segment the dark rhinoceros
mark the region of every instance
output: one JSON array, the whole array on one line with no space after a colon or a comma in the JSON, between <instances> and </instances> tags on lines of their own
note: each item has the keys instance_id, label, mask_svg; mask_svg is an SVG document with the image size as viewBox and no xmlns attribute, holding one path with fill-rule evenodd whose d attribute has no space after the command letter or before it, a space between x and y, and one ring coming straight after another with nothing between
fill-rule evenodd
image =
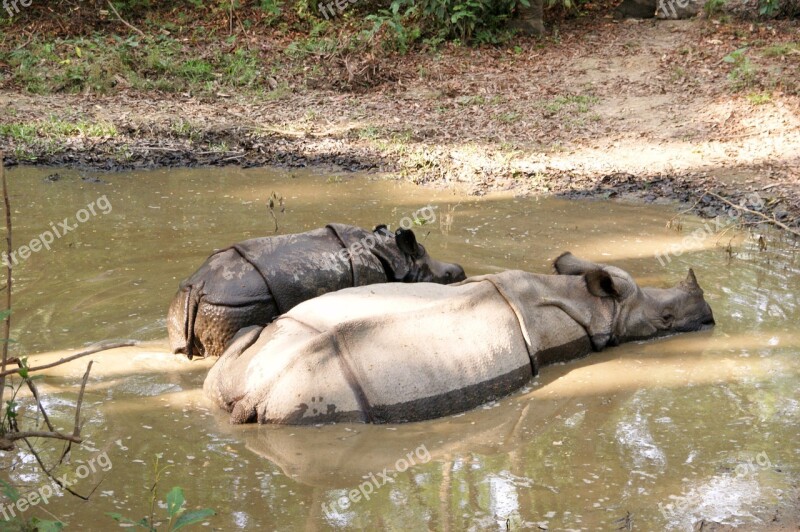
<instances>
[{"instance_id":1,"label":"dark rhinoceros","mask_svg":"<svg viewBox=\"0 0 800 532\"><path fill-rule=\"evenodd\" d=\"M387 284L342 290L305 302L267 326L242 330L210 371L203 386L207 396L230 413L231 422L302 424L340 421L363 422L402 422L429 419L461 412L522 387L543 365L575 359L618 343L666 334L704 329L714 324L713 314L691 269L686 280L671 289L640 288L629 274L619 268L592 263L565 253L554 262L558 275L539 275L516 270L476 277L448 287L427 283L401 286Z\"/></svg>"},{"instance_id":2,"label":"dark rhinoceros","mask_svg":"<svg viewBox=\"0 0 800 532\"><path fill-rule=\"evenodd\" d=\"M412 230L399 229L395 234L382 225L371 231L348 225L330 224L323 228L297 234L251 239L214 253L192 276L183 281L169 308L167 323L170 345L173 352L186 354L190 359L194 356L218 356L239 329L253 325L265 325L303 301L343 288L389 282L421 282L452 283L466 279L464 271L459 265L434 260L418 242Z\"/></svg>"}]
</instances>

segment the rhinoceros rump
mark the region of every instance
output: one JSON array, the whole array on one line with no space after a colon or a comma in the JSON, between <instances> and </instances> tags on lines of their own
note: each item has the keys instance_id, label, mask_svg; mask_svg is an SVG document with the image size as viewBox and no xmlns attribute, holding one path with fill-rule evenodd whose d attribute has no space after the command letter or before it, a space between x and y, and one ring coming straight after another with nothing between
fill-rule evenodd
<instances>
[{"instance_id":1,"label":"rhinoceros rump","mask_svg":"<svg viewBox=\"0 0 800 532\"><path fill-rule=\"evenodd\" d=\"M459 265L441 262L432 258L416 240L413 231L400 229L395 234L380 225L372 231L341 224L330 224L324 228L297 234L251 239L214 253L193 275L182 283L170 306L167 321L170 345L173 352L186 354L190 359L194 356L219 356L229 341L240 329L253 325L265 325L303 301L343 288L395 281L451 283L465 279L464 271Z\"/></svg>"},{"instance_id":2,"label":"rhinoceros rump","mask_svg":"<svg viewBox=\"0 0 800 532\"><path fill-rule=\"evenodd\" d=\"M667 333L698 330L714 324L712 313L691 270L686 280L671 289L639 288L629 274L618 268L595 264L564 253L554 264L561 275L538 275L517 270L471 278L459 284L445 286L426 283L400 286L387 284L347 289L305 302L264 328L256 327L241 332L210 371L203 388L208 396L228 412L233 423L303 424L339 421L376 422L402 422L429 419L464 411L523 386L544 365L580 357L627 340L647 338Z\"/></svg>"}]
</instances>

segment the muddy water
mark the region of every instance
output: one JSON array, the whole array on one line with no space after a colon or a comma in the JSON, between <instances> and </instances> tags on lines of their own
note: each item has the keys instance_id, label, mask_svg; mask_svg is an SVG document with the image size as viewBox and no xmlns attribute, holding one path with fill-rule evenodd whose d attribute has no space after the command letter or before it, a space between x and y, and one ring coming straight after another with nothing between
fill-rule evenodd
<instances>
[{"instance_id":1,"label":"muddy water","mask_svg":"<svg viewBox=\"0 0 800 532\"><path fill-rule=\"evenodd\" d=\"M84 405L86 442L58 472L77 482L71 488L92 495L89 502L58 495L22 515L59 518L73 529L108 530L114 526L106 511L138 519L145 515L154 457L171 466L161 476L162 495L175 484L184 487L191 507L212 507L218 512L206 525L216 530L365 528L394 530L579 529L687 530L702 519L766 530L774 518L796 526L800 445L798 264L793 246L770 234L766 253L747 242L734 241L735 259L723 251L732 234L706 238L664 265L654 258L700 225L699 220L685 219L683 232L664 229L675 210L667 207L490 196L481 199L381 180L312 173L225 169L175 170L98 176L107 183L85 182L77 172L62 171L62 180L45 184L46 169L11 169L16 247L67 218L76 228L15 267L14 351L37 354L34 363L63 355L49 352L101 339L132 338L149 341L145 346L97 354ZM470 275L515 268L549 272L549 261L565 250L625 267L644 284L666 286L679 281L693 266L719 323L714 330L622 346L573 363L546 368L527 388L477 410L442 420L396 426L232 427L199 393L210 361L190 362L166 354L164 315L179 280L192 272L212 250L242 239L268 234L275 226L266 206L272 192L285 198L285 213L275 212L281 233L303 231L334 220L368 226L382 222L396 226L426 204L436 206L436 222L417 228L432 255L461 263ZM77 389L86 361L54 369L42 384L53 418L70 431ZM45 482L29 455L16 456L10 480L34 490ZM78 211L94 201L96 214L77 224ZM47 457L62 447L47 441L38 448ZM29 401L23 414L33 416Z\"/></svg>"}]
</instances>

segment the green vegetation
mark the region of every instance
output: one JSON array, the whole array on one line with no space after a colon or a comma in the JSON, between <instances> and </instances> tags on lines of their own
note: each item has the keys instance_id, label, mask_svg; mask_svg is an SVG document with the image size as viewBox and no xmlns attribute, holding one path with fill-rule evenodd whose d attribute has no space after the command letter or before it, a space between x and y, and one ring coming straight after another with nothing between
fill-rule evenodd
<instances>
[{"instance_id":1,"label":"green vegetation","mask_svg":"<svg viewBox=\"0 0 800 532\"><path fill-rule=\"evenodd\" d=\"M7 520L0 520L0 532L59 532L64 528L64 524L59 521L45 520L33 516L23 520L19 515ZM0 479L0 485L2 492L12 504L21 498L21 495L17 489L4 480Z\"/></svg>"},{"instance_id":2,"label":"green vegetation","mask_svg":"<svg viewBox=\"0 0 800 532\"><path fill-rule=\"evenodd\" d=\"M329 12L327 0L236 0L221 2L206 0L180 0L166 4L148 0L114 0L112 5L129 26L122 23L104 0L87 0L87 10L66 25L53 10L35 3L10 19L5 11L0 9L0 36L5 44L0 51L0 64L6 65L4 86L35 94L80 93L110 94L122 90L173 93L204 97L234 94L280 100L299 83L343 89L362 89L396 79L392 57L413 51L434 51L444 45L489 45L507 42L515 34L505 28L514 11L527 6L530 0L358 0L339 12L335 5L327 20L322 17L321 5ZM546 4L557 17L577 15L589 0L546 0ZM761 0L764 17L784 13L786 0ZM765 50L765 56L784 56L797 52L797 42ZM710 14L721 10L726 0L707 0L706 9ZM747 68L736 70L737 83L748 85ZM32 24L40 29L30 34L15 30ZM551 42L558 43L557 26ZM513 53L522 53L518 45Z\"/></svg>"},{"instance_id":3,"label":"green vegetation","mask_svg":"<svg viewBox=\"0 0 800 532\"><path fill-rule=\"evenodd\" d=\"M164 503L166 510L166 515L164 519L166 526L163 530L170 532L176 531L191 525L196 524L215 514L214 510L208 509L187 510L184 493L181 487L174 487L167 493ZM148 516L137 521L124 517L118 513L108 513L107 515L123 526L132 526L145 529L151 532L158 532L157 526L164 523L155 516L158 497L158 489L161 475L170 465L159 469L159 461L162 455L157 455L154 464L154 481L152 486L149 490L150 496Z\"/></svg>"},{"instance_id":4,"label":"green vegetation","mask_svg":"<svg viewBox=\"0 0 800 532\"><path fill-rule=\"evenodd\" d=\"M370 80L352 80L351 71L337 62L352 66L354 58L379 56L385 58L415 49L434 50L447 41L464 45L502 43L514 35L505 26L517 7L528 5L528 0L360 0L340 12L334 7L329 21L322 18L319 0L245 0L214 2L207 0L180 0L166 4L148 0L113 0L114 9L129 25L123 24L103 0L88 0L83 15L65 24L52 9L35 4L11 17L0 9L0 36L5 44L0 51L0 64L7 65L6 85L34 94L75 93L109 94L124 89L209 96L236 91L240 94L285 94L287 84L276 80L288 75L334 82L347 75L349 85L369 85ZM547 0L550 4L574 11L587 0ZM33 24L40 29L30 34L11 30ZM376 74L377 83L386 78Z\"/></svg>"},{"instance_id":5,"label":"green vegetation","mask_svg":"<svg viewBox=\"0 0 800 532\"><path fill-rule=\"evenodd\" d=\"M707 16L712 16L722 11L723 8L727 0L707 0L704 6L704 10Z\"/></svg>"},{"instance_id":6,"label":"green vegetation","mask_svg":"<svg viewBox=\"0 0 800 532\"><path fill-rule=\"evenodd\" d=\"M741 90L753 86L756 82L757 72L754 66L746 55L748 47L743 47L732 52L724 57L723 61L732 65L732 68L728 75L729 80L735 90Z\"/></svg>"},{"instance_id":7,"label":"green vegetation","mask_svg":"<svg viewBox=\"0 0 800 532\"><path fill-rule=\"evenodd\" d=\"M16 383L9 379L4 386L10 390L10 397L5 400L5 405L0 422L0 436L18 428L19 403L17 401L17 397L23 386L32 381L41 379L43 375L30 375L27 357L19 357L19 379ZM57 532L63 528L63 524L58 521L43 520L34 516L24 519L20 516L14 516L10 519L0 519L0 532ZM4 480L0 479L0 491L9 504L15 504L22 496L15 486ZM0 312L0 320L5 320L11 314L11 310L7 309Z\"/></svg>"},{"instance_id":8,"label":"green vegetation","mask_svg":"<svg viewBox=\"0 0 800 532\"><path fill-rule=\"evenodd\" d=\"M762 54L766 57L785 57L791 55L800 55L800 42L790 42L786 43L783 43L771 45L762 49Z\"/></svg>"},{"instance_id":9,"label":"green vegetation","mask_svg":"<svg viewBox=\"0 0 800 532\"><path fill-rule=\"evenodd\" d=\"M93 35L95 36L47 41L36 37L24 48L7 52L0 52L0 61L6 62L12 69L14 83L33 94L94 92L104 94L120 88L130 87L134 89L173 92L213 93L231 87L252 88L262 74L257 56L252 52L242 47L229 54L220 47L213 51L211 57L198 58L191 48L187 48L171 37L161 36L148 38Z\"/></svg>"},{"instance_id":10,"label":"green vegetation","mask_svg":"<svg viewBox=\"0 0 800 532\"><path fill-rule=\"evenodd\" d=\"M95 123L83 121L79 122L69 122L57 119L53 117L49 121L0 123L0 137L5 137L24 142L32 142L39 138L56 138L76 136L99 137L112 137L117 135L117 130L113 125L103 122Z\"/></svg>"},{"instance_id":11,"label":"green vegetation","mask_svg":"<svg viewBox=\"0 0 800 532\"><path fill-rule=\"evenodd\" d=\"M748 101L753 105L761 105L766 104L771 102L772 100L771 94L765 92L763 93L751 93L747 95Z\"/></svg>"},{"instance_id":12,"label":"green vegetation","mask_svg":"<svg viewBox=\"0 0 800 532\"><path fill-rule=\"evenodd\" d=\"M578 113L585 113L589 111L592 105L598 101L597 97L581 95L567 95L565 96L558 96L550 100L544 104L544 108L547 114L553 115L559 113L565 109L569 112Z\"/></svg>"}]
</instances>

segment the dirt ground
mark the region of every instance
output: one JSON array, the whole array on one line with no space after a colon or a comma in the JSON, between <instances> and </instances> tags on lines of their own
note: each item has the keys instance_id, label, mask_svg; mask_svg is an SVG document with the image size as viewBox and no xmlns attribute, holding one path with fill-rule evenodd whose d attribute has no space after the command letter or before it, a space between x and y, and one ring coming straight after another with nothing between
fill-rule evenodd
<instances>
[{"instance_id":1,"label":"dirt ground","mask_svg":"<svg viewBox=\"0 0 800 532\"><path fill-rule=\"evenodd\" d=\"M530 193L632 198L652 202L678 199L695 206L696 211L712 218L726 206L714 196L701 194L707 189L738 204L755 191L765 204L749 206L793 228L800 226L800 30L797 21L750 22L697 19L687 21L619 20L609 18L567 21L545 40L520 38L514 47L483 48L445 47L439 53L411 55L394 65L397 80L358 94L306 86L259 98L236 94L218 94L215 98L123 92L106 97L92 94L37 96L6 89L0 93L0 123L57 120L99 122L113 125L115 133L99 137L75 135L54 141L1 138L7 162L14 165L20 152L37 164L67 164L102 170L139 167L199 165L335 165L344 170L377 170L421 183L463 184L476 194L499 189ZM730 52L748 46L743 58L731 61Z\"/></svg>"}]
</instances>

